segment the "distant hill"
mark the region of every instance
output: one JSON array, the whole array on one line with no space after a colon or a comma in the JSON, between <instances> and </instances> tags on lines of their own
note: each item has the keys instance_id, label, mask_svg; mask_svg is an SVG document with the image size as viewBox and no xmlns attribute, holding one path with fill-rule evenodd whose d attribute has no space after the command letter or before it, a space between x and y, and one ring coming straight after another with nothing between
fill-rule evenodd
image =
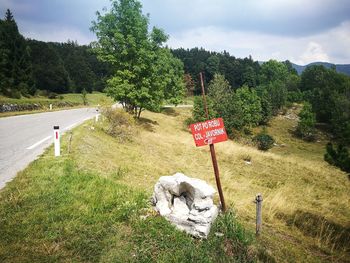
<instances>
[{"instance_id":1,"label":"distant hill","mask_svg":"<svg viewBox=\"0 0 350 263\"><path fill-rule=\"evenodd\" d=\"M330 68L335 67L337 72L343 73L349 76L350 76L350 64L334 64L326 62L314 62L303 66L292 63L292 65L299 75L306 69L306 67L314 65L322 65L327 68Z\"/></svg>"}]
</instances>

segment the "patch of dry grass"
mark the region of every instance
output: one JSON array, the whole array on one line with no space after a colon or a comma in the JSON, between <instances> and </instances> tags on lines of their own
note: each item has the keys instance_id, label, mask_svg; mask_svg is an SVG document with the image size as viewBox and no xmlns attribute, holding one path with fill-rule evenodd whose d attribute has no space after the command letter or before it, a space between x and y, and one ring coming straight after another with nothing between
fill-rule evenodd
<instances>
[{"instance_id":1,"label":"patch of dry grass","mask_svg":"<svg viewBox=\"0 0 350 263\"><path fill-rule=\"evenodd\" d=\"M266 153L231 141L217 144L216 149L224 193L227 203L234 207L242 221L246 226L253 230L255 221L255 206L253 202L256 193L262 193L264 198L263 207L264 228L261 241L278 261L308 261L313 262L335 260L343 261L349 252L338 244L342 239L338 238L323 226L332 224L338 226L337 230L348 234L350 214L349 199L349 181L344 173L322 161L324 147L319 144L305 143L291 136L287 129L294 124L291 120L277 118L270 123L269 132L280 142L286 142L287 146ZM162 113L145 112L136 127L138 134L133 141L122 143L106 134L93 123L86 124L75 130L75 136L80 139L73 140L73 154L81 169L97 171L107 177L114 178L126 184L144 189L151 195L155 183L160 176L182 172L189 176L204 179L215 187L215 181L208 147L196 148L191 135L183 123L190 115L190 109L177 109L170 112ZM293 223L301 215L310 215L319 219L319 225L300 225ZM244 161L248 158L252 159L250 165ZM93 130L90 126L96 126Z\"/></svg>"}]
</instances>

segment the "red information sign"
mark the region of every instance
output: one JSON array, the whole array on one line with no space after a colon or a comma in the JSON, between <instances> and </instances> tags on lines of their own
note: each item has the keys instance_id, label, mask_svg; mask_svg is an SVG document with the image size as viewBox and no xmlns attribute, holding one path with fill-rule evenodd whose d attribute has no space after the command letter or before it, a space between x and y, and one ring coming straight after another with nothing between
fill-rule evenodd
<instances>
[{"instance_id":1,"label":"red information sign","mask_svg":"<svg viewBox=\"0 0 350 263\"><path fill-rule=\"evenodd\" d=\"M227 136L222 117L216 119L210 120L203 122L192 124L190 126L195 143L197 147L216 143L220 142L225 141L227 140Z\"/></svg>"}]
</instances>

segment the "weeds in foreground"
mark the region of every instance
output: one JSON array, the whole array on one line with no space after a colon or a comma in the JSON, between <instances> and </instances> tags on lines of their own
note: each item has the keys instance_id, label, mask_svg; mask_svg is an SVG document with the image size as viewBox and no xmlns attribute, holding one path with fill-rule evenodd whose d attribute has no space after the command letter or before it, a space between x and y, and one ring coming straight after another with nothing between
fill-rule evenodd
<instances>
[{"instance_id":1,"label":"weeds in foreground","mask_svg":"<svg viewBox=\"0 0 350 263\"><path fill-rule=\"evenodd\" d=\"M252 239L238 223L233 213L229 212L217 219L207 240L197 240L186 234L177 230L168 221L152 212L146 218L141 215L146 211L151 210L147 194L142 191L138 191L118 182L119 176L107 178L101 176L97 173L79 171L74 162L65 158L57 159L46 157L34 162L10 184L0 195L0 262L51 262L60 261L89 262L252 262L255 256L249 249ZM117 173L127 177L128 170L121 168Z\"/></svg>"}]
</instances>

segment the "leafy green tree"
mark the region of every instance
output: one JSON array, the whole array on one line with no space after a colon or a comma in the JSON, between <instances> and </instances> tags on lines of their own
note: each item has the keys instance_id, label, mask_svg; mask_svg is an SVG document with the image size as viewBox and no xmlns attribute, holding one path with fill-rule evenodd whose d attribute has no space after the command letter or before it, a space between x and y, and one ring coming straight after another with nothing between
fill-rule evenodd
<instances>
[{"instance_id":1,"label":"leafy green tree","mask_svg":"<svg viewBox=\"0 0 350 263\"><path fill-rule=\"evenodd\" d=\"M306 68L301 77L301 90L304 91L304 96L312 105L313 110L316 114L316 119L320 122L329 124L331 130L338 140L345 145L350 145L350 78L343 74L338 73L333 69L328 69L323 66L314 65Z\"/></svg>"},{"instance_id":2,"label":"leafy green tree","mask_svg":"<svg viewBox=\"0 0 350 263\"><path fill-rule=\"evenodd\" d=\"M256 89L256 91L260 99L261 105L261 119L260 124L264 124L263 125L267 124L272 117L273 113L272 111L271 98L266 87L262 86L258 86Z\"/></svg>"},{"instance_id":3,"label":"leafy green tree","mask_svg":"<svg viewBox=\"0 0 350 263\"><path fill-rule=\"evenodd\" d=\"M279 62L275 60L269 60L261 65L260 72L260 83L262 84L266 84L272 82L279 81L284 82L287 78L289 74L287 66L283 63Z\"/></svg>"},{"instance_id":4,"label":"leafy green tree","mask_svg":"<svg viewBox=\"0 0 350 263\"><path fill-rule=\"evenodd\" d=\"M334 107L331 113L331 118L330 123L334 134L340 142L346 145L350 145L350 99L343 95L339 94L338 94L333 97L334 103ZM349 93L348 92L350 98L350 91ZM349 87L349 92L350 90L350 85Z\"/></svg>"},{"instance_id":5,"label":"leafy green tree","mask_svg":"<svg viewBox=\"0 0 350 263\"><path fill-rule=\"evenodd\" d=\"M273 114L276 115L282 107L286 105L288 94L287 87L286 89L285 83L279 80L275 80L277 81L271 82L269 83L266 88L270 98L269 99L271 105L272 111Z\"/></svg>"},{"instance_id":6,"label":"leafy green tree","mask_svg":"<svg viewBox=\"0 0 350 263\"><path fill-rule=\"evenodd\" d=\"M210 79L213 78L216 73L219 73L220 58L216 55L211 55L207 60L206 62L207 66L206 65L206 70L208 73Z\"/></svg>"},{"instance_id":7,"label":"leafy green tree","mask_svg":"<svg viewBox=\"0 0 350 263\"><path fill-rule=\"evenodd\" d=\"M171 104L177 105L180 104L185 94L185 85L183 77L184 73L183 68L183 63L178 59L174 57L168 48L162 48L158 50L157 55L155 66L156 69L153 75L153 84L155 88L152 89L154 99L158 99L158 101L149 106L148 109L156 111L159 111L162 104L164 100Z\"/></svg>"},{"instance_id":8,"label":"leafy green tree","mask_svg":"<svg viewBox=\"0 0 350 263\"><path fill-rule=\"evenodd\" d=\"M334 99L337 93L337 86L334 80L335 76L337 73L322 66L315 65L306 68L301 76L301 87L300 85L302 91L309 91L310 96L308 98L314 109L318 121L323 122L329 123L331 118L331 113L335 106Z\"/></svg>"},{"instance_id":9,"label":"leafy green tree","mask_svg":"<svg viewBox=\"0 0 350 263\"><path fill-rule=\"evenodd\" d=\"M243 72L242 77L242 82L243 84L248 86L249 87L255 87L257 83L257 74L253 67L249 65L250 66L246 66Z\"/></svg>"},{"instance_id":10,"label":"leafy green tree","mask_svg":"<svg viewBox=\"0 0 350 263\"><path fill-rule=\"evenodd\" d=\"M287 83L290 78L291 74L289 72L288 68L285 63L278 62L274 60L270 60L261 65L260 73L260 77L259 77L261 85L266 87L267 90L270 97L269 101L272 109L273 114L276 115L281 108L286 105L287 100L288 96Z\"/></svg>"},{"instance_id":11,"label":"leafy green tree","mask_svg":"<svg viewBox=\"0 0 350 263\"><path fill-rule=\"evenodd\" d=\"M313 141L315 138L315 125L316 121L315 114L313 113L311 104L307 102L305 102L303 106L303 108L299 114L299 119L300 117L296 131L297 135L303 139L309 141Z\"/></svg>"},{"instance_id":12,"label":"leafy green tree","mask_svg":"<svg viewBox=\"0 0 350 263\"><path fill-rule=\"evenodd\" d=\"M204 104L202 96L196 96L194 99L194 104L192 112L192 117L194 122L203 122L207 120L205 111ZM208 111L209 119L220 117L220 114L217 113L215 109L215 106L211 98L207 96L206 97L207 107Z\"/></svg>"},{"instance_id":13,"label":"leafy green tree","mask_svg":"<svg viewBox=\"0 0 350 263\"><path fill-rule=\"evenodd\" d=\"M223 75L219 74L215 74L213 80L209 83L207 100L208 104L210 118L222 117L224 120L226 129L230 135L235 130L241 130L255 126L261 121L262 115L262 111L260 99L256 91L246 86L244 86L236 90L236 92L232 91L230 85ZM199 97L195 99L193 113L193 117L195 121L201 121L205 120L205 111L204 111L202 99Z\"/></svg>"},{"instance_id":14,"label":"leafy green tree","mask_svg":"<svg viewBox=\"0 0 350 263\"><path fill-rule=\"evenodd\" d=\"M288 60L287 60L283 62L282 62L286 67L288 71L291 75L298 76L297 70L293 67L292 63Z\"/></svg>"},{"instance_id":15,"label":"leafy green tree","mask_svg":"<svg viewBox=\"0 0 350 263\"><path fill-rule=\"evenodd\" d=\"M83 89L81 93L84 106L85 105L89 104L88 103L87 97L87 93L86 89Z\"/></svg>"},{"instance_id":16,"label":"leafy green tree","mask_svg":"<svg viewBox=\"0 0 350 263\"><path fill-rule=\"evenodd\" d=\"M113 75L107 82L107 94L116 100L121 102L124 108L138 117L144 109L155 110L159 110L163 100L168 99L180 100L176 96L181 96L184 90L183 75L183 71L181 67L181 62L171 56L170 51L161 47L168 37L162 30L154 27L150 33L148 29L149 21L149 17L142 14L142 6L140 2L136 0L121 0L119 1L112 1L112 6L111 10L103 15L97 11L97 21L93 22L92 29L96 34L98 41L94 45L94 49L99 59L112 64ZM165 70L172 67L176 68L170 72Z\"/></svg>"},{"instance_id":17,"label":"leafy green tree","mask_svg":"<svg viewBox=\"0 0 350 263\"><path fill-rule=\"evenodd\" d=\"M187 96L193 96L194 94L195 84L190 74L184 74L184 80L186 91Z\"/></svg>"},{"instance_id":18,"label":"leafy green tree","mask_svg":"<svg viewBox=\"0 0 350 263\"><path fill-rule=\"evenodd\" d=\"M350 173L350 157L348 149L343 145L341 144L338 145L337 149L334 149L332 143L328 143L326 147L326 153L324 156L325 161L326 161L330 164L338 167L342 170Z\"/></svg>"},{"instance_id":19,"label":"leafy green tree","mask_svg":"<svg viewBox=\"0 0 350 263\"><path fill-rule=\"evenodd\" d=\"M236 93L235 91L234 99L242 110L242 114L241 118L244 124L244 126L249 127L253 127L259 124L262 118L262 113L261 102L259 97L254 89L251 89L247 86L242 86L241 88L237 89Z\"/></svg>"},{"instance_id":20,"label":"leafy green tree","mask_svg":"<svg viewBox=\"0 0 350 263\"><path fill-rule=\"evenodd\" d=\"M216 73L214 76L213 80L209 83L208 92L208 96L212 99L213 103L219 106L229 97L231 92L231 88L228 82L225 78L224 75Z\"/></svg>"},{"instance_id":21,"label":"leafy green tree","mask_svg":"<svg viewBox=\"0 0 350 263\"><path fill-rule=\"evenodd\" d=\"M244 126L243 121L241 117L243 113L241 107L234 98L234 93L231 89L230 85L223 75L219 74L215 74L214 77L209 84L208 91L208 96L206 97L209 115L209 119L220 117L224 119L226 130L230 135L234 129L240 129ZM205 112L202 96L197 96L194 101L193 116L194 121L206 121Z\"/></svg>"}]
</instances>

